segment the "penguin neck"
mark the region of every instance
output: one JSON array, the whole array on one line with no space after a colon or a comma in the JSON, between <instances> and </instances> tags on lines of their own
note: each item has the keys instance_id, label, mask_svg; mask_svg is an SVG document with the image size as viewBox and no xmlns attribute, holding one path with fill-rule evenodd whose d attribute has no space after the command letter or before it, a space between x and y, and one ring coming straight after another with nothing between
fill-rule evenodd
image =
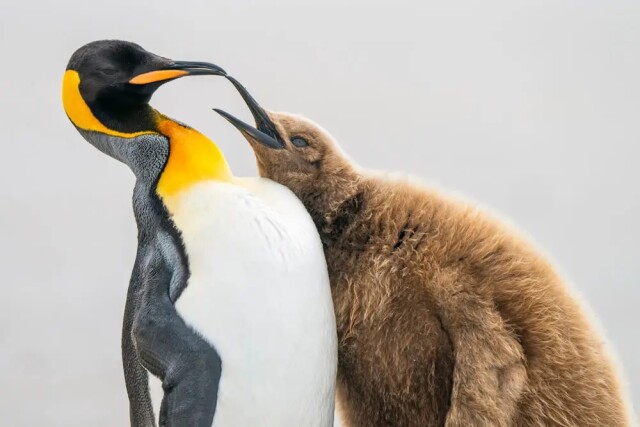
<instances>
[{"instance_id":1,"label":"penguin neck","mask_svg":"<svg viewBox=\"0 0 640 427\"><path fill-rule=\"evenodd\" d=\"M169 139L169 152L167 160L158 180L156 191L165 202L179 193L200 182L210 180L228 182L233 179L233 175L223 154L216 144L200 132L188 126L173 120L159 113L159 117L156 124L157 131Z\"/></svg>"}]
</instances>

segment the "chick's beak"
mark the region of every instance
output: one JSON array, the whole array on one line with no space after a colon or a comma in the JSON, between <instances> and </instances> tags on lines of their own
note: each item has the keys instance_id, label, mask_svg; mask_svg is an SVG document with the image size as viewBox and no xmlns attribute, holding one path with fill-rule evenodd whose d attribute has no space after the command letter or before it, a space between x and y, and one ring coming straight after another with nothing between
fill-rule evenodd
<instances>
[{"instance_id":1,"label":"chick's beak","mask_svg":"<svg viewBox=\"0 0 640 427\"><path fill-rule=\"evenodd\" d=\"M285 145L276 128L266 112L249 93L243 85L238 82L235 78L227 75L226 77L234 86L240 94L251 112L257 127L253 127L224 111L219 109L213 109L221 115L243 133L251 137L265 146L276 149L283 149Z\"/></svg>"},{"instance_id":2,"label":"chick's beak","mask_svg":"<svg viewBox=\"0 0 640 427\"><path fill-rule=\"evenodd\" d=\"M226 76L226 72L220 67L214 64L205 62L185 61L172 61L164 65L137 75L130 79L129 83L135 85L143 85L151 83L163 82L185 76L202 75L219 75Z\"/></svg>"},{"instance_id":3,"label":"chick's beak","mask_svg":"<svg viewBox=\"0 0 640 427\"><path fill-rule=\"evenodd\" d=\"M242 133L247 135L263 145L273 149L280 149L284 148L284 144L267 134L257 129L228 113L220 109L214 109L214 110L228 121Z\"/></svg>"}]
</instances>

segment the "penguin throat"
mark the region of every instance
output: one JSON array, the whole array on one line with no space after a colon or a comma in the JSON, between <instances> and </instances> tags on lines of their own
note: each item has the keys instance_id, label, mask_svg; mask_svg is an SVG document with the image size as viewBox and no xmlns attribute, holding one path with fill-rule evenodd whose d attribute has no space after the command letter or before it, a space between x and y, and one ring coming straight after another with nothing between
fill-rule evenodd
<instances>
[{"instance_id":1,"label":"penguin throat","mask_svg":"<svg viewBox=\"0 0 640 427\"><path fill-rule=\"evenodd\" d=\"M166 204L170 198L198 183L206 180L229 181L233 178L231 171L223 154L214 142L196 130L161 115L157 125L158 131L169 139L169 155L165 166L160 176L156 190L158 194Z\"/></svg>"},{"instance_id":2,"label":"penguin throat","mask_svg":"<svg viewBox=\"0 0 640 427\"><path fill-rule=\"evenodd\" d=\"M107 98L100 99L88 104L90 108L94 113L97 119L109 129L126 134L149 132L157 133L157 129L156 124L159 118L159 113L146 103L129 105L119 104L117 100Z\"/></svg>"}]
</instances>

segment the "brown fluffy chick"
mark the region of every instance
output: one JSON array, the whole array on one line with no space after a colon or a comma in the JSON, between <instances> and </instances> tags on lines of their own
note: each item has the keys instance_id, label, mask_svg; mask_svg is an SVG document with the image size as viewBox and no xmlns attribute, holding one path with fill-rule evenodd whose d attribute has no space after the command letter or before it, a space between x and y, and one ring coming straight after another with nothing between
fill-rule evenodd
<instances>
[{"instance_id":1,"label":"brown fluffy chick","mask_svg":"<svg viewBox=\"0 0 640 427\"><path fill-rule=\"evenodd\" d=\"M264 111L237 81L232 80L249 105L260 131L219 110L221 114L241 130L254 149L260 174L288 186L302 201L313 218L323 240L336 314L339 343L338 400L343 421L348 426L623 426L629 424L627 408L615 370L606 348L576 299L542 255L510 229L473 206L411 182L359 170L344 155L327 132L303 117Z\"/></svg>"}]
</instances>

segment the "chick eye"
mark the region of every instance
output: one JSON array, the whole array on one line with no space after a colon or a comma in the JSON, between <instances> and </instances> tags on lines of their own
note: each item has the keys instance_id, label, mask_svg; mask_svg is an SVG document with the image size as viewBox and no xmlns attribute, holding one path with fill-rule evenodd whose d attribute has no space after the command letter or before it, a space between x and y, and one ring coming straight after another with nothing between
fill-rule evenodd
<instances>
[{"instance_id":1,"label":"chick eye","mask_svg":"<svg viewBox=\"0 0 640 427\"><path fill-rule=\"evenodd\" d=\"M303 147L308 146L308 143L304 138L300 137L294 137L291 139L291 143L296 147Z\"/></svg>"}]
</instances>

